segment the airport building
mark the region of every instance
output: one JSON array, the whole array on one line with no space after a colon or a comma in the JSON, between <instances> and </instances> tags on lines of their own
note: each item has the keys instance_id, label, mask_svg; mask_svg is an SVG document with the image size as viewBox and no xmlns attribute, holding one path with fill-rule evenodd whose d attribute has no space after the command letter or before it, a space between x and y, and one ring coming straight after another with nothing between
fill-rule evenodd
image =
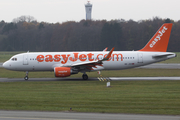
<instances>
[{"instance_id":1,"label":"airport building","mask_svg":"<svg viewBox=\"0 0 180 120\"><path fill-rule=\"evenodd\" d=\"M89 0L87 4L85 4L86 16L86 20L91 20L92 7L92 3L91 5Z\"/></svg>"}]
</instances>

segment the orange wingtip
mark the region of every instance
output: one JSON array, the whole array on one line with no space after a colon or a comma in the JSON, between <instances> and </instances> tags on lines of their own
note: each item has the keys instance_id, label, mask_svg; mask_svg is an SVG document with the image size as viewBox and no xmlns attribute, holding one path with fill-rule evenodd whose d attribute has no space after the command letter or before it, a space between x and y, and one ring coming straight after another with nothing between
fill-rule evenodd
<instances>
[{"instance_id":1,"label":"orange wingtip","mask_svg":"<svg viewBox=\"0 0 180 120\"><path fill-rule=\"evenodd\" d=\"M108 47L106 47L103 51L103 52L107 51Z\"/></svg>"}]
</instances>

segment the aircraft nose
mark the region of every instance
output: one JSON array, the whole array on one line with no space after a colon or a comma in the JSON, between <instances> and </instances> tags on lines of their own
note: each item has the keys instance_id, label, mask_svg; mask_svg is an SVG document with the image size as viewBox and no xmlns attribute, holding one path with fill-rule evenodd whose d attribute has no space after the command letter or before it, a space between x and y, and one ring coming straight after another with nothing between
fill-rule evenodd
<instances>
[{"instance_id":1,"label":"aircraft nose","mask_svg":"<svg viewBox=\"0 0 180 120\"><path fill-rule=\"evenodd\" d=\"M4 62L2 66L6 69L8 69L8 63L6 61L5 64Z\"/></svg>"}]
</instances>

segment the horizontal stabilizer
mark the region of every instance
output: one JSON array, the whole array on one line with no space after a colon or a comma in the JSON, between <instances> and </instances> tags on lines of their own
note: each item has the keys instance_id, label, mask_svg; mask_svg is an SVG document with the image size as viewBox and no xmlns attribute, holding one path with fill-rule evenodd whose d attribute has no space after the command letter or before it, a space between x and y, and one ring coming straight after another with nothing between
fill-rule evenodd
<instances>
[{"instance_id":1,"label":"horizontal stabilizer","mask_svg":"<svg viewBox=\"0 0 180 120\"><path fill-rule=\"evenodd\" d=\"M167 54L154 55L152 57L157 59L170 56L175 55L176 58L176 54L170 53L169 53Z\"/></svg>"}]
</instances>

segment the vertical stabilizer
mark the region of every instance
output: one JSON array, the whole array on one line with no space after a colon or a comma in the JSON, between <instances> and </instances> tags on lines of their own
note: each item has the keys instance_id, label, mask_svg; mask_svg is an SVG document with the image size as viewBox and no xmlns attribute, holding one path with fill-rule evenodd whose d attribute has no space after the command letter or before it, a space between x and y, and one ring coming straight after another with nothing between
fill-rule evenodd
<instances>
[{"instance_id":1,"label":"vertical stabilizer","mask_svg":"<svg viewBox=\"0 0 180 120\"><path fill-rule=\"evenodd\" d=\"M169 40L172 26L172 23L165 23L165 25L164 23L156 33L150 40L143 49L139 50L140 51L152 51L157 52L155 51L160 52L166 52L167 50Z\"/></svg>"}]
</instances>

